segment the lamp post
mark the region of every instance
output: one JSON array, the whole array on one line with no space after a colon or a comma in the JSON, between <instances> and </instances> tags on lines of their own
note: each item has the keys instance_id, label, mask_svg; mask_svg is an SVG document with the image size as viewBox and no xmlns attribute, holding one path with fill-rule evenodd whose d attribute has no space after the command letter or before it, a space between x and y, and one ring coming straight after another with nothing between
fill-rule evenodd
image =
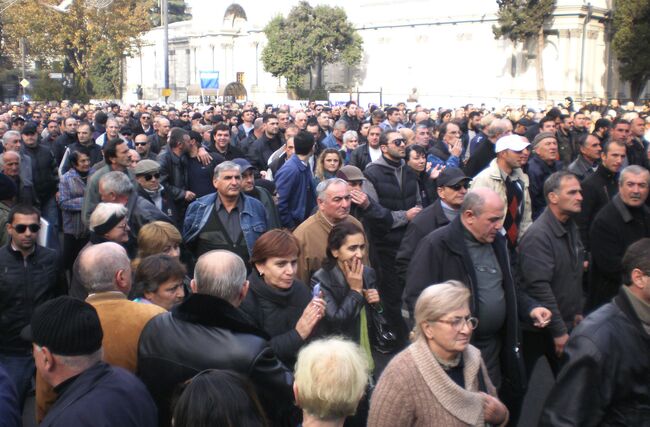
<instances>
[{"instance_id":1,"label":"lamp post","mask_svg":"<svg viewBox=\"0 0 650 427\"><path fill-rule=\"evenodd\" d=\"M163 26L163 46L164 80L164 92L165 102L166 104L169 96L169 63L168 40L168 0L161 0L161 22Z\"/></svg>"}]
</instances>

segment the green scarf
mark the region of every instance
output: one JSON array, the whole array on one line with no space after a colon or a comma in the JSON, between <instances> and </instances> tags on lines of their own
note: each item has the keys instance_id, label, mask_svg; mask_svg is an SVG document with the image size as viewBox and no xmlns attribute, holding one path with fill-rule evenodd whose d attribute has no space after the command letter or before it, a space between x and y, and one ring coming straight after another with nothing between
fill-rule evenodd
<instances>
[{"instance_id":1,"label":"green scarf","mask_svg":"<svg viewBox=\"0 0 650 427\"><path fill-rule=\"evenodd\" d=\"M372 356L370 341L368 331L368 326L366 308L365 306L361 308L360 317L360 347L364 352L366 356L368 363L370 372L374 372L374 362Z\"/></svg>"}]
</instances>

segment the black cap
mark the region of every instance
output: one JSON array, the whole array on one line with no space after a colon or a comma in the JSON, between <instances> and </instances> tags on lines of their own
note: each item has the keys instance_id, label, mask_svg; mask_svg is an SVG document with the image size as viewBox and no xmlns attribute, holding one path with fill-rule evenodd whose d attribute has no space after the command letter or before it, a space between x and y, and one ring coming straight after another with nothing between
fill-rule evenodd
<instances>
[{"instance_id":1,"label":"black cap","mask_svg":"<svg viewBox=\"0 0 650 427\"><path fill-rule=\"evenodd\" d=\"M129 135L129 136L133 135L133 131L129 125L122 126L119 133L123 135Z\"/></svg>"},{"instance_id":2,"label":"black cap","mask_svg":"<svg viewBox=\"0 0 650 427\"><path fill-rule=\"evenodd\" d=\"M22 134L33 134L37 133L37 125L34 123L30 121L25 124L21 131Z\"/></svg>"},{"instance_id":3,"label":"black cap","mask_svg":"<svg viewBox=\"0 0 650 427\"><path fill-rule=\"evenodd\" d=\"M15 123L19 121L25 122L25 118L22 116L16 116L12 119L12 123Z\"/></svg>"},{"instance_id":4,"label":"black cap","mask_svg":"<svg viewBox=\"0 0 650 427\"><path fill-rule=\"evenodd\" d=\"M461 169L453 167L446 167L439 175L436 181L438 187L445 186L453 186L463 181L467 180L471 180L471 178L466 176Z\"/></svg>"},{"instance_id":5,"label":"black cap","mask_svg":"<svg viewBox=\"0 0 650 427\"><path fill-rule=\"evenodd\" d=\"M16 195L17 191L16 185L11 178L4 174L0 173L0 200L10 200Z\"/></svg>"},{"instance_id":6,"label":"black cap","mask_svg":"<svg viewBox=\"0 0 650 427\"><path fill-rule=\"evenodd\" d=\"M64 356L88 355L98 351L102 345L103 333L97 312L93 306L84 301L67 296L61 296L43 303L35 309L30 325L26 326L20 334L23 339L49 349L52 353Z\"/></svg>"},{"instance_id":7,"label":"black cap","mask_svg":"<svg viewBox=\"0 0 650 427\"><path fill-rule=\"evenodd\" d=\"M231 160L233 161L232 162L236 164L240 167L240 172L243 173L248 170L251 169L255 169L255 168L247 159L241 158L235 158Z\"/></svg>"},{"instance_id":8,"label":"black cap","mask_svg":"<svg viewBox=\"0 0 650 427\"><path fill-rule=\"evenodd\" d=\"M203 117L201 113L197 112L196 112L191 116L191 120L201 119Z\"/></svg>"}]
</instances>

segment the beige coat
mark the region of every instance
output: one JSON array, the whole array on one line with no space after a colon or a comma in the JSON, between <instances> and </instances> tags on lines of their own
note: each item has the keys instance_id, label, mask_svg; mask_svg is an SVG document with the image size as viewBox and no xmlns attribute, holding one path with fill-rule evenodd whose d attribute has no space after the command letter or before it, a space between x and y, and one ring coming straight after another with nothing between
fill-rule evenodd
<instances>
[{"instance_id":1,"label":"beige coat","mask_svg":"<svg viewBox=\"0 0 650 427\"><path fill-rule=\"evenodd\" d=\"M502 199L504 203L504 216L507 210L507 201L506 186L497 163L497 159L493 159L487 168L480 172L473 180L471 184L471 189L480 188L489 188L496 192ZM532 206L529 191L529 177L519 168L513 170L513 175L524 184L524 208L523 217L519 226L518 242L528 228L532 223Z\"/></svg>"},{"instance_id":2,"label":"beige coat","mask_svg":"<svg viewBox=\"0 0 650 427\"><path fill-rule=\"evenodd\" d=\"M465 389L461 388L451 379L434 358L425 340L419 340L397 355L388 365L380 378L371 400L367 427L419 427L442 426L449 427L484 426L484 397L480 394L478 376L480 367L489 394L496 397L496 391L489 378L479 350L469 344L463 354Z\"/></svg>"}]
</instances>

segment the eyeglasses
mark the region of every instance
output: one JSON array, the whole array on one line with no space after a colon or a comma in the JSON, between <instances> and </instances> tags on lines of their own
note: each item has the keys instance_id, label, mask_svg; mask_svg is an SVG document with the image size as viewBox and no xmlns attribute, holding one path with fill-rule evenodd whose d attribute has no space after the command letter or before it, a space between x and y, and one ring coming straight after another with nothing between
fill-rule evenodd
<instances>
[{"instance_id":1,"label":"eyeglasses","mask_svg":"<svg viewBox=\"0 0 650 427\"><path fill-rule=\"evenodd\" d=\"M141 119L145 119L146 120L150 119L150 116L142 116Z\"/></svg>"},{"instance_id":2,"label":"eyeglasses","mask_svg":"<svg viewBox=\"0 0 650 427\"><path fill-rule=\"evenodd\" d=\"M143 146L147 145L148 142L135 142L135 144L134 142L135 146Z\"/></svg>"},{"instance_id":3,"label":"eyeglasses","mask_svg":"<svg viewBox=\"0 0 650 427\"><path fill-rule=\"evenodd\" d=\"M399 138L394 140L393 139L392 143L397 146L400 146L405 144L406 142L406 140L402 138Z\"/></svg>"},{"instance_id":4,"label":"eyeglasses","mask_svg":"<svg viewBox=\"0 0 650 427\"><path fill-rule=\"evenodd\" d=\"M478 325L479 321L477 318L469 316L465 317L458 317L451 320L445 320L441 319L435 320L435 322L444 323L450 325L453 329L457 331L461 331L463 327L467 324L471 331L472 330L476 329Z\"/></svg>"},{"instance_id":5,"label":"eyeglasses","mask_svg":"<svg viewBox=\"0 0 650 427\"><path fill-rule=\"evenodd\" d=\"M32 233L36 233L40 230L41 226L38 224L31 224L27 225L23 224L19 224L15 226L13 226L14 230L16 230L17 233L21 234L25 233L28 228Z\"/></svg>"},{"instance_id":6,"label":"eyeglasses","mask_svg":"<svg viewBox=\"0 0 650 427\"><path fill-rule=\"evenodd\" d=\"M150 181L155 178L155 179L159 179L160 177L160 173L155 173L153 174L146 174L145 173L144 178L146 181Z\"/></svg>"},{"instance_id":7,"label":"eyeglasses","mask_svg":"<svg viewBox=\"0 0 650 427\"><path fill-rule=\"evenodd\" d=\"M469 189L470 186L469 181L466 181L459 183L452 186L449 186L449 188L455 191L458 191L464 188L465 189Z\"/></svg>"}]
</instances>

